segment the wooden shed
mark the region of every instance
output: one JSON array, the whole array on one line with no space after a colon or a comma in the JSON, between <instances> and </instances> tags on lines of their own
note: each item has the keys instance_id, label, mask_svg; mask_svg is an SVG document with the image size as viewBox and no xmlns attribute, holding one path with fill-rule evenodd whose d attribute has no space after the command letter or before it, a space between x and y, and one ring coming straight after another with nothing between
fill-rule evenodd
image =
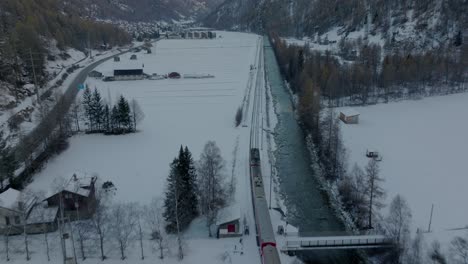
<instances>
[{"instance_id":1,"label":"wooden shed","mask_svg":"<svg viewBox=\"0 0 468 264\"><path fill-rule=\"evenodd\" d=\"M359 112L353 109L343 109L345 110L341 110L340 113L339 118L346 124L358 124L359 122Z\"/></svg>"},{"instance_id":2,"label":"wooden shed","mask_svg":"<svg viewBox=\"0 0 468 264\"><path fill-rule=\"evenodd\" d=\"M241 213L239 208L235 206L229 206L231 207L226 207L222 209L218 212L216 225L217 227L217 237L220 238L233 237L237 237L242 236L242 232L240 227L240 223Z\"/></svg>"}]
</instances>

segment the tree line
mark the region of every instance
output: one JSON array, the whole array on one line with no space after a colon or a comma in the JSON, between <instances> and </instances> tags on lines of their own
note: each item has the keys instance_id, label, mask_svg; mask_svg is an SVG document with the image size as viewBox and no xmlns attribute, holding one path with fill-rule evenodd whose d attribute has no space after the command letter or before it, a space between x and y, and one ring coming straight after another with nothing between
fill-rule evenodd
<instances>
[{"instance_id":1,"label":"tree line","mask_svg":"<svg viewBox=\"0 0 468 264\"><path fill-rule=\"evenodd\" d=\"M133 99L129 104L128 100L122 95L120 96L116 104L112 106L109 104L104 102L97 88L92 92L90 88L86 86L82 98L82 102L87 128L86 133L93 133L118 134L137 132L137 125L144 119L144 114L137 101ZM79 111L79 108L75 110Z\"/></svg>"}]
</instances>

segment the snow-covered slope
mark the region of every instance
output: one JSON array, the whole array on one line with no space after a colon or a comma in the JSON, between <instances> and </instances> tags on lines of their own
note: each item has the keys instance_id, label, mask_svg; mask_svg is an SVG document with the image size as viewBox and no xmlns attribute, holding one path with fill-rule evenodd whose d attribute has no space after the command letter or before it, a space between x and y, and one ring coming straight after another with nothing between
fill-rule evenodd
<instances>
[{"instance_id":1,"label":"snow-covered slope","mask_svg":"<svg viewBox=\"0 0 468 264\"><path fill-rule=\"evenodd\" d=\"M231 0L225 2L214 12L205 19L205 23L210 26L245 29L257 31L274 31L282 36L313 37L317 34L323 35L338 28L338 37L345 37L356 32L365 31L367 35L375 36L381 34L384 40L388 40L389 44L421 47L426 49L438 47L442 44L452 44L462 35L467 33L468 23L468 6L464 0L439 1L435 0L409 1L395 1L373 0L366 1L352 0L326 1L293 0L287 1L264 0Z\"/></svg>"}]
</instances>

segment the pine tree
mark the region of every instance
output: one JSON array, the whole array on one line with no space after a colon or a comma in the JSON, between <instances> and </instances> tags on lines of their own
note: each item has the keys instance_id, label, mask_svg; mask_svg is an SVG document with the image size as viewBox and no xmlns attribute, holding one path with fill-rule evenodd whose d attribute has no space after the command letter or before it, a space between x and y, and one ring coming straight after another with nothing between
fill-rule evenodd
<instances>
[{"instance_id":1,"label":"pine tree","mask_svg":"<svg viewBox=\"0 0 468 264\"><path fill-rule=\"evenodd\" d=\"M169 233L175 233L185 229L188 227L192 220L198 216L198 200L196 194L196 172L193 159L191 154L187 147L184 149L181 145L178 158L174 159L170 166L171 168L168 180L168 187L166 193L164 217L166 221L166 231Z\"/></svg>"},{"instance_id":2,"label":"pine tree","mask_svg":"<svg viewBox=\"0 0 468 264\"><path fill-rule=\"evenodd\" d=\"M178 202L180 200L181 188L181 184L180 183L181 179L178 168L179 163L179 159L176 157L170 165L170 172L167 180L168 182L167 186L166 197L164 201L164 211L163 216L165 220L166 224L166 232L171 233L176 233L180 231L179 229L178 220L180 210Z\"/></svg>"},{"instance_id":3,"label":"pine tree","mask_svg":"<svg viewBox=\"0 0 468 264\"><path fill-rule=\"evenodd\" d=\"M93 112L92 101L93 103L92 93L88 86L87 86L84 91L83 95L83 99L82 103L84 108L86 117L88 120L88 129L92 129L93 125Z\"/></svg>"},{"instance_id":4,"label":"pine tree","mask_svg":"<svg viewBox=\"0 0 468 264\"><path fill-rule=\"evenodd\" d=\"M118 103L119 119L119 123L121 124L122 128L126 130L127 132L132 130L132 126L133 127L131 122L130 107L128 101L121 95Z\"/></svg>"},{"instance_id":5,"label":"pine tree","mask_svg":"<svg viewBox=\"0 0 468 264\"><path fill-rule=\"evenodd\" d=\"M113 133L119 133L121 126L120 124L119 111L117 107L117 106L114 105L112 109L111 115L111 119L110 121L111 125L111 129Z\"/></svg>"},{"instance_id":6,"label":"pine tree","mask_svg":"<svg viewBox=\"0 0 468 264\"><path fill-rule=\"evenodd\" d=\"M108 104L106 104L103 111L103 118L104 118L103 122L104 128L106 133L109 133L111 130L111 112L110 108Z\"/></svg>"},{"instance_id":7,"label":"pine tree","mask_svg":"<svg viewBox=\"0 0 468 264\"><path fill-rule=\"evenodd\" d=\"M1 131L0 134L0 190L3 190L4 186L3 183L5 179L12 179L14 175L15 170L18 168L18 162L17 162L13 152L12 152L10 147L7 144L6 140L3 139L3 131Z\"/></svg>"},{"instance_id":8,"label":"pine tree","mask_svg":"<svg viewBox=\"0 0 468 264\"><path fill-rule=\"evenodd\" d=\"M95 89L92 96L92 115L95 126L92 130L101 130L104 118L104 108L101 96L98 90L95 87Z\"/></svg>"},{"instance_id":9,"label":"pine tree","mask_svg":"<svg viewBox=\"0 0 468 264\"><path fill-rule=\"evenodd\" d=\"M183 152L183 161L182 165L184 166L183 175L182 173L183 179L184 189L184 194L182 204L183 208L187 211L187 219L182 219L183 222L186 221L187 225L194 219L199 216L198 207L197 187L196 180L197 180L196 173L196 169L194 161L191 153L186 146Z\"/></svg>"}]
</instances>

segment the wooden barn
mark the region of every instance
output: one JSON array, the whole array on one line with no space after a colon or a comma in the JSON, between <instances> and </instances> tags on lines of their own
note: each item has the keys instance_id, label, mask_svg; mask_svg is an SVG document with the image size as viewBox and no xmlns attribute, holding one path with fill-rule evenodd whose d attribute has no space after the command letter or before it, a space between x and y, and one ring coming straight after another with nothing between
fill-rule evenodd
<instances>
[{"instance_id":1,"label":"wooden barn","mask_svg":"<svg viewBox=\"0 0 468 264\"><path fill-rule=\"evenodd\" d=\"M353 109L343 109L345 110L341 110L340 113L339 118L346 124L357 124L359 123L359 119L360 113Z\"/></svg>"},{"instance_id":2,"label":"wooden barn","mask_svg":"<svg viewBox=\"0 0 468 264\"><path fill-rule=\"evenodd\" d=\"M51 195L44 200L47 201L48 207L58 207L63 209L65 216L73 220L78 218L83 219L89 218L94 214L96 205L95 188L96 177L77 176L79 175L74 174L65 185L62 190Z\"/></svg>"}]
</instances>

